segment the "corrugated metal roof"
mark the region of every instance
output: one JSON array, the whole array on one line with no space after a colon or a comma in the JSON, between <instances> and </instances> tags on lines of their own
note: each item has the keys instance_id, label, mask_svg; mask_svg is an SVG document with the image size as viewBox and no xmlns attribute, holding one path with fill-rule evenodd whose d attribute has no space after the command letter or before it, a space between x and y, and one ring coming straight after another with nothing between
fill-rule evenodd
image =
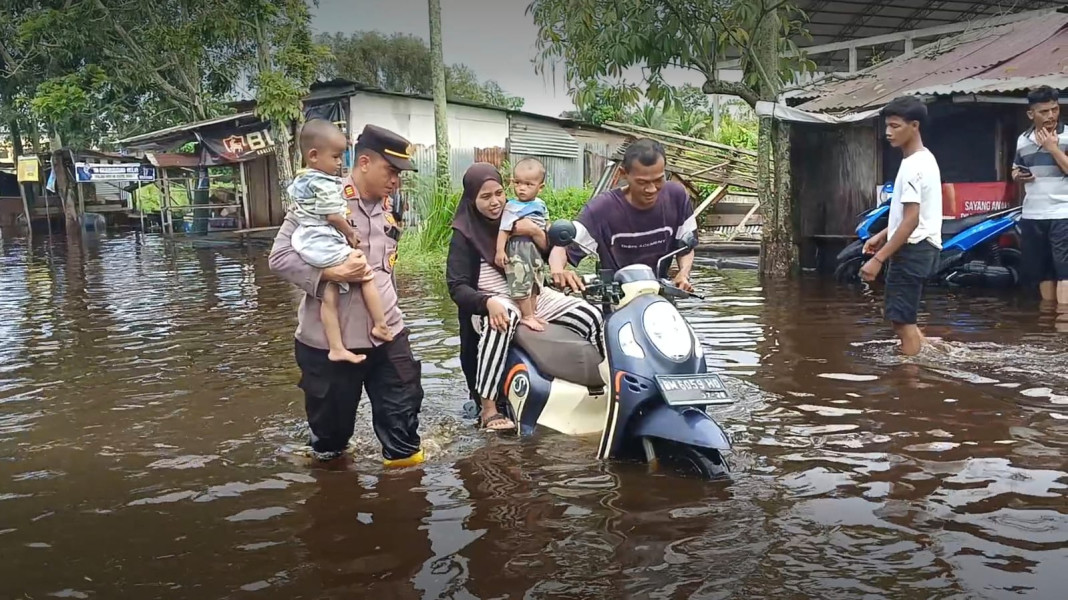
<instances>
[{"instance_id":1,"label":"corrugated metal roof","mask_svg":"<svg viewBox=\"0 0 1068 600\"><path fill-rule=\"evenodd\" d=\"M570 159L579 158L579 146L576 140L566 131L557 126L552 125L532 119L516 116L510 118L508 146L510 153L520 155L543 156L551 156Z\"/></svg>"},{"instance_id":2,"label":"corrugated metal roof","mask_svg":"<svg viewBox=\"0 0 1068 600\"><path fill-rule=\"evenodd\" d=\"M1018 77L1002 79L972 78L953 84L934 86L917 89L913 93L917 95L930 95L934 96L956 94L976 94L1009 93L1023 92L1040 85L1048 85L1057 89L1068 89L1068 73L1063 74L1043 75L1032 77Z\"/></svg>"},{"instance_id":3,"label":"corrugated metal roof","mask_svg":"<svg viewBox=\"0 0 1068 600\"><path fill-rule=\"evenodd\" d=\"M984 30L972 31L918 48L913 57L901 57L869 69L853 80L818 87L819 97L797 107L810 112L836 112L853 109L867 109L879 107L898 95L967 93L986 92L1007 92L1027 88L1021 81L1048 83L1068 76L1068 13L1063 11Z\"/></svg>"},{"instance_id":4,"label":"corrugated metal roof","mask_svg":"<svg viewBox=\"0 0 1068 600\"><path fill-rule=\"evenodd\" d=\"M254 111L247 111L234 114L228 115L196 122L183 124L146 133L118 140L115 143L121 146L128 145L132 145L160 138L186 133L202 127L255 116Z\"/></svg>"}]
</instances>

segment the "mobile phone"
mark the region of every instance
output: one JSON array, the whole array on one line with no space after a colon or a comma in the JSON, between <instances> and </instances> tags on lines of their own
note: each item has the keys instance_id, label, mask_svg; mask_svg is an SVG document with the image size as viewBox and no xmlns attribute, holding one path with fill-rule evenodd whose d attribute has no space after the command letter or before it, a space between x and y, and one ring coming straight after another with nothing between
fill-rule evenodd
<instances>
[{"instance_id":1,"label":"mobile phone","mask_svg":"<svg viewBox=\"0 0 1068 600\"><path fill-rule=\"evenodd\" d=\"M1028 177L1032 175L1031 171L1027 167L1023 166L1016 166L1015 168L1020 176Z\"/></svg>"}]
</instances>

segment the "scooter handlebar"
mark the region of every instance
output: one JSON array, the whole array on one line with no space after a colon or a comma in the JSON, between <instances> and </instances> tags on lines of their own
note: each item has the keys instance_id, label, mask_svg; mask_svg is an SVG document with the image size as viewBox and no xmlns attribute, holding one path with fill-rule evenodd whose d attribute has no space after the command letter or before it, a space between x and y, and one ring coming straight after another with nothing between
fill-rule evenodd
<instances>
[{"instance_id":1,"label":"scooter handlebar","mask_svg":"<svg viewBox=\"0 0 1068 600\"><path fill-rule=\"evenodd\" d=\"M671 282L665 279L661 279L661 286L666 296L673 298L685 299L692 298L696 298L702 300L706 299L704 297L694 292L688 292L676 286Z\"/></svg>"}]
</instances>

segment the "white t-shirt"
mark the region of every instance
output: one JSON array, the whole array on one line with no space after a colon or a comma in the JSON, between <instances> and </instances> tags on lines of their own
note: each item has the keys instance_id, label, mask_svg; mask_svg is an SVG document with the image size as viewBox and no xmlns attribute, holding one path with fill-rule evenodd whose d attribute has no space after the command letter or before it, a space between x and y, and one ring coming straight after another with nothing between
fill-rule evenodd
<instances>
[{"instance_id":1,"label":"white t-shirt","mask_svg":"<svg viewBox=\"0 0 1068 600\"><path fill-rule=\"evenodd\" d=\"M942 201L942 185L939 167L934 155L925 148L903 159L895 181L889 216L888 239L892 238L904 219L904 203L918 203L920 207L918 225L908 239L908 243L913 244L928 240L938 248L942 247L941 231L943 206Z\"/></svg>"}]
</instances>

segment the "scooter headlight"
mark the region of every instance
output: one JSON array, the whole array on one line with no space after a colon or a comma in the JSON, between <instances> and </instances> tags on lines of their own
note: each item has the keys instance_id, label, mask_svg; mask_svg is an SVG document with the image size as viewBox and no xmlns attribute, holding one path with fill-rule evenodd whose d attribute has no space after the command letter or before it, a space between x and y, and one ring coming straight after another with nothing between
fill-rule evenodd
<instances>
[{"instance_id":1,"label":"scooter headlight","mask_svg":"<svg viewBox=\"0 0 1068 600\"><path fill-rule=\"evenodd\" d=\"M692 351L694 338L688 325L674 306L668 302L655 302L647 307L643 315L643 327L648 337L657 350L672 360L680 361L686 358Z\"/></svg>"},{"instance_id":2,"label":"scooter headlight","mask_svg":"<svg viewBox=\"0 0 1068 600\"><path fill-rule=\"evenodd\" d=\"M634 336L632 324L628 322L619 329L617 340L622 351L627 355L633 358L640 359L645 359L645 354L642 348L637 342Z\"/></svg>"}]
</instances>

